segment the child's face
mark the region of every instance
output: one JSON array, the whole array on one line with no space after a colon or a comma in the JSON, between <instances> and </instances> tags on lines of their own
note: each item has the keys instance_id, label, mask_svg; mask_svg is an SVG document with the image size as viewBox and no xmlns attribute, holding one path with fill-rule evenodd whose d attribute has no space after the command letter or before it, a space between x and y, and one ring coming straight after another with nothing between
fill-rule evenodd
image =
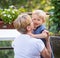
<instances>
[{"instance_id":1,"label":"child's face","mask_svg":"<svg viewBox=\"0 0 60 58\"><path fill-rule=\"evenodd\" d=\"M35 29L36 28L41 25L43 24L43 19L42 19L38 16L36 14L32 14L32 20L34 24Z\"/></svg>"}]
</instances>

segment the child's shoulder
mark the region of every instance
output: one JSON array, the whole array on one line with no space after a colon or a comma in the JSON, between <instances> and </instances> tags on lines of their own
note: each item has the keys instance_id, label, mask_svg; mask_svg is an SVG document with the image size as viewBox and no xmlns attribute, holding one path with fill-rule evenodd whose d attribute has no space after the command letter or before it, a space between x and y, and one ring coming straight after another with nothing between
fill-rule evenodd
<instances>
[{"instance_id":1,"label":"child's shoulder","mask_svg":"<svg viewBox=\"0 0 60 58\"><path fill-rule=\"evenodd\" d=\"M42 30L46 29L46 26L45 25L41 25L40 27L39 25L39 29Z\"/></svg>"},{"instance_id":2,"label":"child's shoulder","mask_svg":"<svg viewBox=\"0 0 60 58\"><path fill-rule=\"evenodd\" d=\"M46 30L46 26L44 25L42 25L38 27L32 32L35 34L42 33L42 31Z\"/></svg>"},{"instance_id":3,"label":"child's shoulder","mask_svg":"<svg viewBox=\"0 0 60 58\"><path fill-rule=\"evenodd\" d=\"M46 30L46 26L45 25L41 25L38 29L41 33L43 31Z\"/></svg>"}]
</instances>

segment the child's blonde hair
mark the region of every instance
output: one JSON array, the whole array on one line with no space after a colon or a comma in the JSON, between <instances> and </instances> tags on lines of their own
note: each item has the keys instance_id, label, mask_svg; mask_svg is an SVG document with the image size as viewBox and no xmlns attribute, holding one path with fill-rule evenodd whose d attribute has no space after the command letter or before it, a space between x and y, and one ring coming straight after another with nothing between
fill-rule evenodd
<instances>
[{"instance_id":1,"label":"child's blonde hair","mask_svg":"<svg viewBox=\"0 0 60 58\"><path fill-rule=\"evenodd\" d=\"M35 10L31 13L34 15L35 13L38 17L39 15L39 18L43 19L45 23L46 15L46 13L42 10Z\"/></svg>"},{"instance_id":2,"label":"child's blonde hair","mask_svg":"<svg viewBox=\"0 0 60 58\"><path fill-rule=\"evenodd\" d=\"M31 21L31 17L27 14L22 14L17 17L17 18L13 23L15 28L22 33L26 33L27 32L26 27L27 29L27 26L31 24L30 19Z\"/></svg>"}]
</instances>

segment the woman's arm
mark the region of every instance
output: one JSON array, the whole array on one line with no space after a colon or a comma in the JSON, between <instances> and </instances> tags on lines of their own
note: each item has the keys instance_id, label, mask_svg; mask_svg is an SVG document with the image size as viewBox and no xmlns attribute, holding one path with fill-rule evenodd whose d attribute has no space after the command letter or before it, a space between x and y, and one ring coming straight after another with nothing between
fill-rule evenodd
<instances>
[{"instance_id":1,"label":"woman's arm","mask_svg":"<svg viewBox=\"0 0 60 58\"><path fill-rule=\"evenodd\" d=\"M51 58L51 54L52 50L51 52L50 40L48 37L46 40L46 46L42 52L41 51L41 55L45 58Z\"/></svg>"}]
</instances>

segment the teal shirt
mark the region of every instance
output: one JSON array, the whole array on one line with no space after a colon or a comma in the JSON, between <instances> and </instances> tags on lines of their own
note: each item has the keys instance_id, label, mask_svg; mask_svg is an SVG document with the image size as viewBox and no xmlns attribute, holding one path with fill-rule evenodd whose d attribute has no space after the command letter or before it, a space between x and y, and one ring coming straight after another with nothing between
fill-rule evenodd
<instances>
[{"instance_id":1,"label":"teal shirt","mask_svg":"<svg viewBox=\"0 0 60 58\"><path fill-rule=\"evenodd\" d=\"M42 26L38 26L33 32L35 34L41 34L42 32L42 31L46 30L46 29L45 25L40 25ZM46 40L44 38L40 38L44 43L46 46Z\"/></svg>"}]
</instances>

